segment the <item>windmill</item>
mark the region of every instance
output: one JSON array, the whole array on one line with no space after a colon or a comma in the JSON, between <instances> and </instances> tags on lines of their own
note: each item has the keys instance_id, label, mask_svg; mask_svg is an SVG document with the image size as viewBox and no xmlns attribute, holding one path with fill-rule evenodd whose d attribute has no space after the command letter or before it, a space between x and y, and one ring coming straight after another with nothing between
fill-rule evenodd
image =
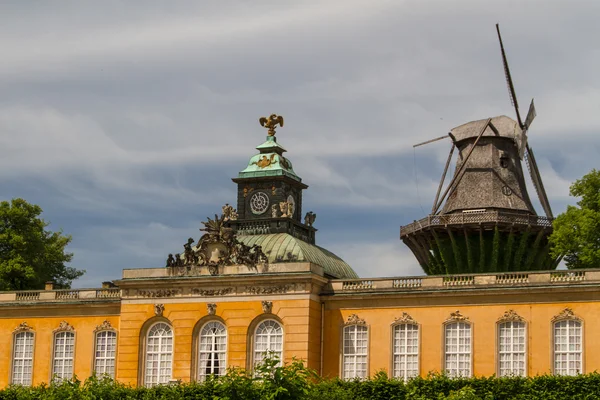
<instances>
[{"instance_id":1,"label":"windmill","mask_svg":"<svg viewBox=\"0 0 600 400\"><path fill-rule=\"evenodd\" d=\"M547 217L553 218L552 212L533 152L528 143L527 133L531 125L537 114L535 109L534 100L531 101L525 121L523 122L520 115L519 108L514 86L511 75L498 24L496 24L496 28L500 45L505 75L511 101L514 107L518 123L521 129L520 137L517 143L519 151L519 156L521 160L526 159L529 172L535 189L543 209Z\"/></svg>"},{"instance_id":2,"label":"windmill","mask_svg":"<svg viewBox=\"0 0 600 400\"><path fill-rule=\"evenodd\" d=\"M552 230L552 212L542 182L535 158L527 140L527 133L536 115L535 107L532 100L525 122L521 119L517 99L499 29L497 25L505 74L510 96L516 112L517 121L503 115L469 122L454 128L446 135L415 145L415 147L447 138L451 138L452 146L438 188L430 215L400 228L400 237L412 251L427 274L449 274L471 272L525 271L556 268L557 260L550 256L548 237ZM537 215L529 198L524 176L523 160L526 164L546 217ZM458 150L454 174L450 182L442 192L454 151Z\"/></svg>"}]
</instances>

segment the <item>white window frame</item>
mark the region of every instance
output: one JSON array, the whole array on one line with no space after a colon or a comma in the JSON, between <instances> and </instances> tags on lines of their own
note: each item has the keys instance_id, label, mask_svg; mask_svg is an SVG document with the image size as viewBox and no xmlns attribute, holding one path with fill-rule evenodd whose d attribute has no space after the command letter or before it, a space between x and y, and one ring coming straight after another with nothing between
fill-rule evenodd
<instances>
[{"instance_id":1,"label":"white window frame","mask_svg":"<svg viewBox=\"0 0 600 400\"><path fill-rule=\"evenodd\" d=\"M226 373L227 365L227 350L228 332L225 324L218 320L210 320L203 325L199 331L197 341L197 379L201 382L205 380L207 376L211 375L218 376L222 376ZM210 361L215 360L215 355L218 362L218 368L214 364L208 365ZM206 374L208 368L211 372ZM214 329L220 329L216 333ZM203 348L205 344L208 348Z\"/></svg>"},{"instance_id":2,"label":"white window frame","mask_svg":"<svg viewBox=\"0 0 600 400\"><path fill-rule=\"evenodd\" d=\"M443 353L444 357L444 372L450 377L463 377L470 378L473 374L473 363L472 359L473 353L473 331L471 323L464 321L454 321L445 323L443 328L444 330L443 334L444 342L443 341L444 351ZM450 351L449 346L449 337L448 333L453 331L457 331L456 351ZM465 346L468 340L468 350L460 350L460 338L465 339ZM449 356L456 356L456 368L449 367L450 363ZM465 373L461 373L460 363L466 363L467 368L461 368L468 371ZM463 333L468 331L468 335Z\"/></svg>"},{"instance_id":3,"label":"white window frame","mask_svg":"<svg viewBox=\"0 0 600 400\"><path fill-rule=\"evenodd\" d=\"M528 376L527 361L528 338L527 333L527 323L523 321L499 321L497 325L497 373L499 377L510 377L515 376L524 377ZM523 350L515 350L515 346L521 345L517 342L520 337L523 339ZM503 361L509 363L510 368L502 368ZM519 367L515 368L515 364L522 362L523 366L522 371ZM509 350L502 350L503 345L511 347ZM503 329L507 329L504 332L508 334L503 337ZM502 343L503 338L508 339L506 343ZM522 336L519 337L519 332L522 332Z\"/></svg>"},{"instance_id":4,"label":"white window frame","mask_svg":"<svg viewBox=\"0 0 600 400\"><path fill-rule=\"evenodd\" d=\"M573 318L556 320L552 324L553 352L553 372L557 375L568 375L572 376L584 373L584 348L583 344L584 336L583 321ZM566 335L560 335L561 338L566 338L566 343L567 349L563 351L557 350L558 343L556 331L559 324L566 324ZM557 368L558 355L566 355L566 368ZM572 337L571 332L576 329L579 329L579 342L571 340ZM578 369L569 367L572 362L579 362L580 368ZM579 350L570 350L569 347L579 345Z\"/></svg>"},{"instance_id":5,"label":"white window frame","mask_svg":"<svg viewBox=\"0 0 600 400\"><path fill-rule=\"evenodd\" d=\"M391 349L392 355L391 366L392 376L396 379L401 379L405 381L420 375L420 326L415 322L404 322L392 324L392 337ZM409 346L409 340L416 340L416 346ZM416 369L409 369L409 364L416 362ZM403 339L404 344L397 348L397 341L399 341ZM409 350L410 347L417 348L410 351ZM415 361L408 361L412 358L417 360Z\"/></svg>"},{"instance_id":6,"label":"white window frame","mask_svg":"<svg viewBox=\"0 0 600 400\"><path fill-rule=\"evenodd\" d=\"M95 332L94 339L94 372L99 375L106 375L113 379L116 377L116 364L117 342L117 332L112 329L103 329ZM110 339L114 340L113 349L111 352L110 349L111 344L109 342ZM104 339L104 343L99 343L100 339ZM99 349L99 345L105 346L103 349ZM112 366L109 365L112 360ZM112 356L108 353L112 352ZM108 338L110 334L111 339ZM112 367L112 371L109 370Z\"/></svg>"},{"instance_id":7,"label":"white window frame","mask_svg":"<svg viewBox=\"0 0 600 400\"><path fill-rule=\"evenodd\" d=\"M31 386L33 379L33 364L35 345L35 333L30 330L21 330L13 334L12 362L11 373L11 384L26 386ZM23 347L20 352L22 356L17 358L17 346ZM24 337L22 344L17 342L20 336ZM24 378L26 374L29 374L28 378ZM21 378L15 378L18 374ZM30 358L26 355L30 353ZM30 372L26 372L28 368ZM30 346L30 352L28 350Z\"/></svg>"},{"instance_id":8,"label":"white window frame","mask_svg":"<svg viewBox=\"0 0 600 400\"><path fill-rule=\"evenodd\" d=\"M254 330L252 352L252 365L253 367L263 360L267 351L278 356L279 358L278 366L283 365L284 347L284 329L283 324L273 319L266 319L259 322ZM272 327L276 325L279 327L280 333L266 332L258 332L262 327L267 325ZM257 340L262 337L266 338L266 344L265 349L257 350ZM274 349L273 346L278 344L277 339L279 337L281 338L280 342L281 346L281 350Z\"/></svg>"},{"instance_id":9,"label":"white window frame","mask_svg":"<svg viewBox=\"0 0 600 400\"><path fill-rule=\"evenodd\" d=\"M54 332L53 338L52 364L51 375L52 380L58 379L60 380L67 379L71 379L74 375L75 350L76 340L75 332L71 330L61 330ZM59 338L62 338L62 343L58 344ZM69 347L72 347L72 351L69 351ZM63 356L57 356L58 352ZM68 365L70 361L70 366Z\"/></svg>"},{"instance_id":10,"label":"white window frame","mask_svg":"<svg viewBox=\"0 0 600 400\"><path fill-rule=\"evenodd\" d=\"M346 324L342 330L342 344L341 373L342 379L350 380L353 379L366 379L369 375L369 328L365 323L359 324ZM365 336L360 338L361 343L359 343L358 334ZM357 368L363 363L364 368ZM350 369L345 368L347 365L353 367Z\"/></svg>"},{"instance_id":11,"label":"white window frame","mask_svg":"<svg viewBox=\"0 0 600 400\"><path fill-rule=\"evenodd\" d=\"M168 384L172 377L174 346L174 340L175 340L173 327L168 322L160 321L151 325L146 332L145 339L143 375L144 386L149 387L161 384ZM159 328L166 332L168 327L168 333L159 335ZM158 346L158 351L150 350L152 346ZM150 343L151 339L156 339L156 343ZM156 363L150 367L149 369L149 363Z\"/></svg>"}]
</instances>

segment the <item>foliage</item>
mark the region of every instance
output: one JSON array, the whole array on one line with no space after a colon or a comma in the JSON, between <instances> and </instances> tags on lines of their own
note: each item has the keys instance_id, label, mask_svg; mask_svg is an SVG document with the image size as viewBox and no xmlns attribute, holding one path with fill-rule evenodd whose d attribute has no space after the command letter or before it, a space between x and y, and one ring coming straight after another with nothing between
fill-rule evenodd
<instances>
[{"instance_id":1,"label":"foliage","mask_svg":"<svg viewBox=\"0 0 600 400\"><path fill-rule=\"evenodd\" d=\"M569 269L586 268L598 268L600 264L600 171L593 169L592 171L573 183L570 188L570 196L581 197L576 206L568 206L566 212L558 216L553 223L553 232L550 238L550 242L552 246L551 251L555 257L564 256L566 265Z\"/></svg>"},{"instance_id":2,"label":"foliage","mask_svg":"<svg viewBox=\"0 0 600 400\"><path fill-rule=\"evenodd\" d=\"M129 386L104 377L92 376L83 383L77 379L57 381L48 386L42 385L35 387L10 386L0 392L0 400L43 400L58 399L91 400L99 399L108 400L161 400L180 399L213 400L252 400L256 399L289 400L410 400L494 400L513 399L517 400L600 399L600 374L596 373L571 377L563 376L539 376L528 378L513 377L509 378L484 377L452 379L442 374L430 374L425 378L417 377L406 382L389 378L385 372L381 371L371 378L362 380L320 379L312 369L306 368L302 361L296 360L285 366L278 366L278 360L268 356L263 363L255 368L255 375L238 368L229 369L224 377L210 377L203 383L179 383L157 386L150 388Z\"/></svg>"},{"instance_id":3,"label":"foliage","mask_svg":"<svg viewBox=\"0 0 600 400\"><path fill-rule=\"evenodd\" d=\"M65 248L71 240L70 236L63 235L62 232L53 232L45 229L49 224L39 217L43 210L39 206L30 204L19 198L15 198L11 202L5 201L0 202L0 290L15 290L42 289L46 281L54 281L57 287L68 288L73 280L84 274L86 272L64 265L72 259L72 253L65 252Z\"/></svg>"}]
</instances>

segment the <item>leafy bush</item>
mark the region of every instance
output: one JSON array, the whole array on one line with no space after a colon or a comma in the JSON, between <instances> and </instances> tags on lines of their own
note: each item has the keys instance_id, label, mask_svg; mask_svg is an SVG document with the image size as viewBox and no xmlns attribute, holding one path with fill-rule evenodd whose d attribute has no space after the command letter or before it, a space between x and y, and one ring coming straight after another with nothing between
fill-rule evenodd
<instances>
[{"instance_id":1,"label":"leafy bush","mask_svg":"<svg viewBox=\"0 0 600 400\"><path fill-rule=\"evenodd\" d=\"M42 385L35 387L10 386L0 391L0 400L52 400L56 399L83 400L165 400L176 399L217 400L253 400L257 399L280 400L368 400L501 400L505 399L526 400L540 399L551 400L566 399L585 400L600 399L600 374L594 373L572 377L554 376L538 376L531 378L506 378L486 377L453 379L441 374L431 374L425 378L418 377L407 382L389 378L384 371L376 373L374 377L364 380L320 379L313 370L306 368L302 361L296 360L285 366L278 366L277 358L267 357L262 364L258 365L253 375L240 368L230 368L224 377L210 377L203 383L181 383L158 386L151 388L129 386L104 377L92 376L83 383L76 378L54 382L49 385Z\"/></svg>"}]
</instances>

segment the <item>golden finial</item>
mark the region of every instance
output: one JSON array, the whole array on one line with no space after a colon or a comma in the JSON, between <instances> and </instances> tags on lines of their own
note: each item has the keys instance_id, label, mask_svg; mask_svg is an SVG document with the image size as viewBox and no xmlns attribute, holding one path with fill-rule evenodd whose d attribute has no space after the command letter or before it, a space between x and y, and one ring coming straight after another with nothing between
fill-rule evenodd
<instances>
[{"instance_id":1,"label":"golden finial","mask_svg":"<svg viewBox=\"0 0 600 400\"><path fill-rule=\"evenodd\" d=\"M282 128L284 124L283 118L282 116L278 116L275 114L271 114L268 118L266 117L260 117L259 121L262 127L268 128L268 136L274 136L276 132L275 129L278 123Z\"/></svg>"}]
</instances>

